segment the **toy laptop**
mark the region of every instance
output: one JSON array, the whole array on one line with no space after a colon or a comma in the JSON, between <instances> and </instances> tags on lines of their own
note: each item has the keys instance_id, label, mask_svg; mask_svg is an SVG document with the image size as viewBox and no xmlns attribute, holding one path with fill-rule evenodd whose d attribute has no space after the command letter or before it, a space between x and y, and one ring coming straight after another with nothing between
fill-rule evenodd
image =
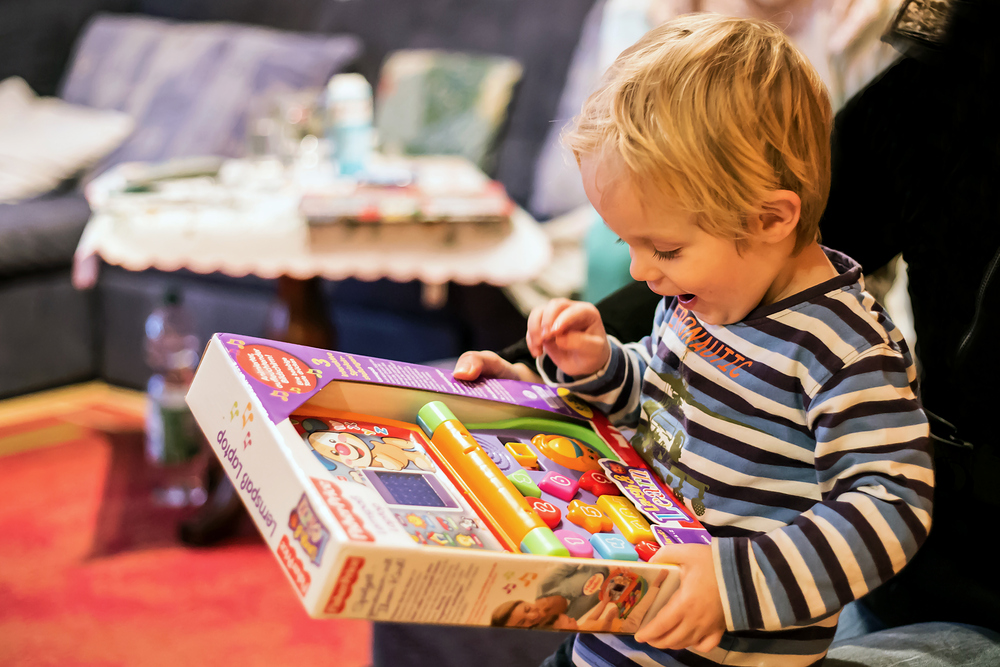
<instances>
[{"instance_id":1,"label":"toy laptop","mask_svg":"<svg viewBox=\"0 0 1000 667\"><path fill-rule=\"evenodd\" d=\"M380 621L530 627L541 629L633 633L655 614L678 585L677 567L647 563L662 543L709 543L709 536L689 510L659 482L616 429L579 399L541 384L491 379L471 383L454 380L448 370L234 335L216 334L208 345L187 398L196 419L308 613L315 617L351 617Z\"/></svg>"}]
</instances>

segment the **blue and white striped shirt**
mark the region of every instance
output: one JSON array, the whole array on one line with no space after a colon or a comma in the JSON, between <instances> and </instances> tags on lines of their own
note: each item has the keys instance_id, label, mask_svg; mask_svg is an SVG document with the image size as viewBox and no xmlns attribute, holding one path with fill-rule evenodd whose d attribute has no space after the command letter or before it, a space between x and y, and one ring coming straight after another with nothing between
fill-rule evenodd
<instances>
[{"instance_id":1,"label":"blue and white striped shirt","mask_svg":"<svg viewBox=\"0 0 1000 667\"><path fill-rule=\"evenodd\" d=\"M637 429L632 445L710 530L728 632L713 652L661 651L624 636L578 635L573 658L577 665L810 665L821 661L832 640L841 608L886 581L908 562L929 532L934 481L927 421L916 394L917 372L903 337L863 286L860 267L846 255L826 250L841 275L780 302L757 309L732 325L705 325L673 299L660 301L652 334L639 343L624 345L613 339L609 367L587 379L566 377L544 356L538 368L548 383L568 387L607 413L613 422Z\"/></svg>"}]
</instances>

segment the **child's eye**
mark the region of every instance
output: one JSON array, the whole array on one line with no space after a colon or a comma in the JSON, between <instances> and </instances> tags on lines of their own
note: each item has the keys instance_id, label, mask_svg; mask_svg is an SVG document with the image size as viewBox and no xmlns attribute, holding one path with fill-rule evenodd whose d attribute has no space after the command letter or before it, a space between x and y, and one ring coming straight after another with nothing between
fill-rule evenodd
<instances>
[{"instance_id":1,"label":"child's eye","mask_svg":"<svg viewBox=\"0 0 1000 667\"><path fill-rule=\"evenodd\" d=\"M676 258L680 254L680 249L676 249L667 251L660 251L654 248L653 250L653 254L656 259L663 260L668 260Z\"/></svg>"}]
</instances>

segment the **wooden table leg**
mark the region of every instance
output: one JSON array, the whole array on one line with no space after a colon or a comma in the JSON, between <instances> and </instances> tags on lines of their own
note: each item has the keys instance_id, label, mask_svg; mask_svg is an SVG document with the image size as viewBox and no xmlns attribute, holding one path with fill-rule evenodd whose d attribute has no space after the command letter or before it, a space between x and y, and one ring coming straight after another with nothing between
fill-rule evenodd
<instances>
[{"instance_id":1,"label":"wooden table leg","mask_svg":"<svg viewBox=\"0 0 1000 667\"><path fill-rule=\"evenodd\" d=\"M266 337L285 342L335 350L337 338L335 326L328 316L322 293L322 283L320 278L300 279L283 276L278 279L277 298L268 316ZM214 456L209 459L208 499L196 515L180 525L181 541L194 546L209 546L233 533L244 510L239 496L217 460Z\"/></svg>"},{"instance_id":2,"label":"wooden table leg","mask_svg":"<svg viewBox=\"0 0 1000 667\"><path fill-rule=\"evenodd\" d=\"M276 340L326 349L335 349L337 338L335 327L327 314L322 292L322 282L320 278L300 279L283 276L278 279L278 299L272 306L267 325L267 337Z\"/></svg>"}]
</instances>

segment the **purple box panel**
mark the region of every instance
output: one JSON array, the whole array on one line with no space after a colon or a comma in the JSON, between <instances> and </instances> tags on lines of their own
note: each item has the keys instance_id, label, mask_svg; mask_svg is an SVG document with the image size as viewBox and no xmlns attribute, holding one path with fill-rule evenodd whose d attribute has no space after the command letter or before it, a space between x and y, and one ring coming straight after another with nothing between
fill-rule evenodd
<instances>
[{"instance_id":1,"label":"purple box panel","mask_svg":"<svg viewBox=\"0 0 1000 667\"><path fill-rule=\"evenodd\" d=\"M272 422L279 423L332 381L349 381L428 390L447 395L467 396L538 409L572 417L579 417L554 390L544 385L512 380L487 379L469 383L456 380L444 369L382 359L232 334L219 333L215 335L221 341L259 397Z\"/></svg>"}]
</instances>

